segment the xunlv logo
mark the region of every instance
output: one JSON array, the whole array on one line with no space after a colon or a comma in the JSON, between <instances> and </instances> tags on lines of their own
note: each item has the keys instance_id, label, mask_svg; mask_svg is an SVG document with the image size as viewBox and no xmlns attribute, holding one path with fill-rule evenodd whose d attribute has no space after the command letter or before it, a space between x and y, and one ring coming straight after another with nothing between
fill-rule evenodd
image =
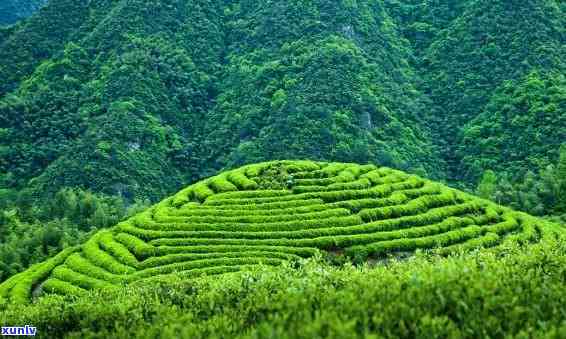
<instances>
[{"instance_id":1,"label":"xunlv logo","mask_svg":"<svg viewBox=\"0 0 566 339\"><path fill-rule=\"evenodd\" d=\"M2 328L1 332L3 336L9 335L14 336L35 336L36 334L36 327L31 327L33 326L25 325L27 326L15 327L2 327Z\"/></svg>"}]
</instances>

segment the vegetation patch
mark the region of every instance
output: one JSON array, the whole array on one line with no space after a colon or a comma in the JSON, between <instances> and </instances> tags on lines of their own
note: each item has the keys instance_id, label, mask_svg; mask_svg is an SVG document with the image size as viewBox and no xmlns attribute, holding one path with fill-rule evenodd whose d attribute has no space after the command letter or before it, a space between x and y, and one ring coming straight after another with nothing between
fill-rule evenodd
<instances>
[{"instance_id":1,"label":"vegetation patch","mask_svg":"<svg viewBox=\"0 0 566 339\"><path fill-rule=\"evenodd\" d=\"M424 179L388 168L366 165L301 161L276 161L245 166L196 183L164 201L108 230L100 231L79 247L69 250L10 279L0 286L0 296L8 300L21 301L30 299L33 290L51 293L77 295L89 290L113 289L125 284L174 275L193 277L211 272L215 274L234 272L246 267L261 265L279 266L285 263L296 263L305 258L321 255L336 263L351 261L361 264L367 261L381 262L389 256L422 250L443 256L483 248L495 248L515 244L533 244L555 238L563 232L559 226L497 205L493 203Z\"/></svg>"}]
</instances>

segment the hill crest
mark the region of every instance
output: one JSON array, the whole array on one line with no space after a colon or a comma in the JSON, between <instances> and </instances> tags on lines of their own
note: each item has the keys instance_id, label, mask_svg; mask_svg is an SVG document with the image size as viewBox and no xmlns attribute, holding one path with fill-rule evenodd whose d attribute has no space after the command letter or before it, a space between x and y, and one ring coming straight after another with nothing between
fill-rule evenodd
<instances>
[{"instance_id":1,"label":"hill crest","mask_svg":"<svg viewBox=\"0 0 566 339\"><path fill-rule=\"evenodd\" d=\"M37 293L79 294L91 289L104 289L172 274L186 277L233 272L247 266L260 264L273 265L321 254L338 253L358 262L402 251L411 252L417 249L431 250L442 255L484 247L493 247L509 241L525 243L536 242L554 232L547 222L428 180L386 167L345 163L326 163L307 161L275 161L250 165L225 172L192 185L144 212L107 230L101 230L83 245L65 250L51 259L5 281L0 287L0 297L26 302Z\"/></svg>"}]
</instances>

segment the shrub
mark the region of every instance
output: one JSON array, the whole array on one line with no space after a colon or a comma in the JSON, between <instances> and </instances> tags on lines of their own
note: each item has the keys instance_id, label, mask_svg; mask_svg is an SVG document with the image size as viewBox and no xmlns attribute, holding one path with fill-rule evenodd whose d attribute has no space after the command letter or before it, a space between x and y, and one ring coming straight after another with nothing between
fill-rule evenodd
<instances>
[{"instance_id":1,"label":"shrub","mask_svg":"<svg viewBox=\"0 0 566 339\"><path fill-rule=\"evenodd\" d=\"M294 215L327 210L336 207L325 204L320 200L321 203L315 204L310 204L306 206L293 207L270 209L263 209L257 208L253 209L245 208L250 206L234 206L234 209L218 209L214 207L203 206L199 208L176 210L177 209L160 210L160 213L154 215L165 216L203 217L213 216L224 217L252 216L267 215L271 216L284 215Z\"/></svg>"},{"instance_id":2,"label":"shrub","mask_svg":"<svg viewBox=\"0 0 566 339\"><path fill-rule=\"evenodd\" d=\"M279 202L275 199L263 200L258 202L251 199L240 199L230 200L230 204L216 204L204 205L207 206L213 206L218 209L239 210L254 210L258 209L262 210L279 209L284 209L309 206L314 205L319 205L325 202L321 198L311 197L303 196L305 197L297 197L294 199L288 199L284 196Z\"/></svg>"},{"instance_id":3,"label":"shrub","mask_svg":"<svg viewBox=\"0 0 566 339\"><path fill-rule=\"evenodd\" d=\"M378 208L362 210L359 214L362 219L367 222L398 217L402 216L418 214L422 212L425 212L431 208L440 207L452 204L456 202L456 197L453 192L448 191L437 195L425 195L403 204Z\"/></svg>"},{"instance_id":4,"label":"shrub","mask_svg":"<svg viewBox=\"0 0 566 339\"><path fill-rule=\"evenodd\" d=\"M42 284L42 289L44 293L56 294L65 295L72 295L77 296L86 295L87 291L83 289L68 282L60 280L56 278L50 277Z\"/></svg>"},{"instance_id":5,"label":"shrub","mask_svg":"<svg viewBox=\"0 0 566 339\"><path fill-rule=\"evenodd\" d=\"M118 287L114 285L103 280L97 279L81 273L75 271L66 266L58 266L53 270L52 277L68 283L81 288L88 290L94 289L103 290L113 289Z\"/></svg>"},{"instance_id":6,"label":"shrub","mask_svg":"<svg viewBox=\"0 0 566 339\"><path fill-rule=\"evenodd\" d=\"M191 193L191 198L197 200L198 202L202 202L206 201L206 199L214 195L216 193L209 187L209 183L206 181L204 181L193 186ZM178 206L180 205L175 205Z\"/></svg>"},{"instance_id":7,"label":"shrub","mask_svg":"<svg viewBox=\"0 0 566 339\"><path fill-rule=\"evenodd\" d=\"M299 256L292 254L275 251L251 251L227 252L190 253L172 254L150 258L144 261L140 267L140 269L154 268L170 264L188 262L198 260L200 260L230 258L272 258L286 260L296 260L300 258Z\"/></svg>"},{"instance_id":8,"label":"shrub","mask_svg":"<svg viewBox=\"0 0 566 339\"><path fill-rule=\"evenodd\" d=\"M481 234L481 227L477 226L471 226L456 230L455 230L435 235L418 238L400 239L377 242L361 246L359 245L350 247L345 250L347 256L360 258L360 253L365 256L380 255L396 251L412 251L418 248L432 248L450 245L462 241L476 237Z\"/></svg>"},{"instance_id":9,"label":"shrub","mask_svg":"<svg viewBox=\"0 0 566 339\"><path fill-rule=\"evenodd\" d=\"M336 182L331 184L327 186L297 186L293 187L293 193L297 194L313 192L337 191L346 190L363 190L368 188L371 186L371 182L367 179L360 179L355 181L347 182Z\"/></svg>"},{"instance_id":10,"label":"shrub","mask_svg":"<svg viewBox=\"0 0 566 339\"><path fill-rule=\"evenodd\" d=\"M212 190L216 193L228 192L233 191L237 191L238 189L235 185L230 182L226 177L228 175L220 175L215 177L211 178L208 184Z\"/></svg>"},{"instance_id":11,"label":"shrub","mask_svg":"<svg viewBox=\"0 0 566 339\"><path fill-rule=\"evenodd\" d=\"M243 224L247 223L254 224L267 223L296 221L318 219L325 219L331 217L337 217L350 215L350 211L342 208L336 208L320 211L316 211L299 214L258 215L253 215L231 216L226 217L218 216L201 216L179 217L180 216L154 218L153 222L145 223L143 228L161 228L159 223L182 224L189 224L193 225L204 224L218 224L222 225L227 224ZM153 227L147 227L151 225Z\"/></svg>"},{"instance_id":12,"label":"shrub","mask_svg":"<svg viewBox=\"0 0 566 339\"><path fill-rule=\"evenodd\" d=\"M86 258L97 266L101 267L110 272L116 274L122 274L131 273L135 271L135 269L129 266L125 265L120 262L114 257L108 253L102 250L99 245L99 241L100 234L93 237L83 245L83 251L81 252L84 256Z\"/></svg>"},{"instance_id":13,"label":"shrub","mask_svg":"<svg viewBox=\"0 0 566 339\"><path fill-rule=\"evenodd\" d=\"M31 296L31 293L33 289L39 282L47 277L51 272L55 268L66 260L68 256L79 250L79 247L72 247L64 250L54 257L42 263L36 264L26 271L12 277L11 281L4 285L11 287L4 296L16 303L27 303Z\"/></svg>"},{"instance_id":14,"label":"shrub","mask_svg":"<svg viewBox=\"0 0 566 339\"><path fill-rule=\"evenodd\" d=\"M264 163L260 163L262 164L255 164L247 166L246 166L241 170L245 171L246 176L249 178L257 177L261 175L261 173L266 166L268 166Z\"/></svg>"},{"instance_id":15,"label":"shrub","mask_svg":"<svg viewBox=\"0 0 566 339\"><path fill-rule=\"evenodd\" d=\"M321 170L324 173L329 177L335 176L348 167L348 164L342 163L330 163Z\"/></svg>"},{"instance_id":16,"label":"shrub","mask_svg":"<svg viewBox=\"0 0 566 339\"><path fill-rule=\"evenodd\" d=\"M176 272L189 271L189 270L219 266L250 265L255 264L278 265L283 263L282 259L268 258L241 257L239 258L224 258L212 259L196 260L187 262L170 264L143 270L127 276L128 281L133 281L165 274Z\"/></svg>"},{"instance_id":17,"label":"shrub","mask_svg":"<svg viewBox=\"0 0 566 339\"><path fill-rule=\"evenodd\" d=\"M122 282L122 277L119 275L113 274L106 270L94 264L79 254L76 253L67 258L65 262L65 266L72 268L73 271L83 274L87 276L108 282L114 284L118 284Z\"/></svg>"},{"instance_id":18,"label":"shrub","mask_svg":"<svg viewBox=\"0 0 566 339\"><path fill-rule=\"evenodd\" d=\"M170 246L201 246L205 244L213 244L221 246L237 245L260 246L290 246L319 248L326 249L371 243L376 241L389 240L407 237L420 237L444 232L460 228L474 223L470 218L459 218L453 217L436 224L393 231L374 233L375 227L373 229L364 225L335 228L331 227L327 228L284 232L259 232L251 234L247 233L230 233L231 237L226 239L219 234L207 234L209 238L200 239L196 237L190 238L163 238L154 240L154 244ZM217 238L210 237L213 235Z\"/></svg>"},{"instance_id":19,"label":"shrub","mask_svg":"<svg viewBox=\"0 0 566 339\"><path fill-rule=\"evenodd\" d=\"M446 218L454 216L458 216L482 210L482 202L471 201L450 206L446 206L437 208L433 208L423 213L417 215L405 216L399 218L393 219L380 220L364 224L371 228L375 231L384 231L410 227L420 225L426 225L441 221Z\"/></svg>"},{"instance_id":20,"label":"shrub","mask_svg":"<svg viewBox=\"0 0 566 339\"><path fill-rule=\"evenodd\" d=\"M254 181L250 179L246 176L244 171L233 171L228 174L227 179L241 190L254 190L258 188L258 184Z\"/></svg>"},{"instance_id":21,"label":"shrub","mask_svg":"<svg viewBox=\"0 0 566 339\"><path fill-rule=\"evenodd\" d=\"M108 252L119 261L124 264L135 268L138 264L138 261L134 255L123 244L118 242L114 240L113 234L110 232L101 232L99 245L100 245L102 249Z\"/></svg>"},{"instance_id":22,"label":"shrub","mask_svg":"<svg viewBox=\"0 0 566 339\"><path fill-rule=\"evenodd\" d=\"M299 201L307 199L309 196L306 194L301 195L297 194L288 194L287 191L282 191L280 195L271 194L272 190L268 190L266 196L262 196L245 198L217 199L210 199L203 205L208 206L217 206L252 205L252 204L259 205L269 203L280 203L290 201Z\"/></svg>"},{"instance_id":23,"label":"shrub","mask_svg":"<svg viewBox=\"0 0 566 339\"><path fill-rule=\"evenodd\" d=\"M292 194L292 191L280 190L260 190L256 191L240 191L221 193L215 195L209 199L209 203L214 200L226 200L239 199L262 198L278 198Z\"/></svg>"},{"instance_id":24,"label":"shrub","mask_svg":"<svg viewBox=\"0 0 566 339\"><path fill-rule=\"evenodd\" d=\"M133 235L129 234L127 233L119 233L115 236L115 240L123 244L130 251L135 254L135 256L141 260L150 257L154 255L156 249L152 245L148 244L142 240Z\"/></svg>"},{"instance_id":25,"label":"shrub","mask_svg":"<svg viewBox=\"0 0 566 339\"><path fill-rule=\"evenodd\" d=\"M363 209L382 207L393 205L399 205L409 200L409 199L405 194L400 191L398 191L386 198L376 199L364 199L350 200L340 201L333 203L328 204L334 207L341 207L350 209L351 211L358 212Z\"/></svg>"},{"instance_id":26,"label":"shrub","mask_svg":"<svg viewBox=\"0 0 566 339\"><path fill-rule=\"evenodd\" d=\"M446 255L454 253L462 252L466 252L472 250L482 248L486 248L494 246L500 241L500 236L496 233L492 233L490 232L480 237L468 240L464 243L447 246L436 250L436 254L437 253L441 255Z\"/></svg>"},{"instance_id":27,"label":"shrub","mask_svg":"<svg viewBox=\"0 0 566 339\"><path fill-rule=\"evenodd\" d=\"M285 253L290 253L302 257L310 257L319 254L320 252L317 248L280 246L265 246L259 245L255 246L239 245L207 245L201 246L195 245L197 246L163 246L157 247L157 255L177 254L188 253L211 253L232 252L261 251Z\"/></svg>"},{"instance_id":28,"label":"shrub","mask_svg":"<svg viewBox=\"0 0 566 339\"><path fill-rule=\"evenodd\" d=\"M311 161L294 161L289 163L286 167L287 172L292 174L294 173L301 172L305 172L319 170L320 166L316 163Z\"/></svg>"},{"instance_id":29,"label":"shrub","mask_svg":"<svg viewBox=\"0 0 566 339\"><path fill-rule=\"evenodd\" d=\"M190 222L186 223L169 223L161 224L152 222L138 226L141 230L153 230L159 234L165 236L174 237L206 237L206 234L216 234L221 233L225 237L234 236L239 230L254 237L253 233L264 231L281 231L328 227L342 227L352 225L358 225L363 222L358 215L349 215L348 210L335 210L331 213L323 212L316 212L328 214L324 218L312 219L301 219L288 221L268 222L267 217L261 217L266 221L255 223L221 223L199 224ZM332 216L335 214L340 216Z\"/></svg>"}]
</instances>

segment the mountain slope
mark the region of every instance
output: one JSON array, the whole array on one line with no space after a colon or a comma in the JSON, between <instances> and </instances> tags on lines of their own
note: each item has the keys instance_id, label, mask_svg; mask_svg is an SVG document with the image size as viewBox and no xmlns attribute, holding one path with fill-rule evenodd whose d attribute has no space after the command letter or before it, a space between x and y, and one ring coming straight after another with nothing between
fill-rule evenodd
<instances>
[{"instance_id":1,"label":"mountain slope","mask_svg":"<svg viewBox=\"0 0 566 339\"><path fill-rule=\"evenodd\" d=\"M320 254L342 256L361 263L369 258L378 259L386 255L424 249L444 254L515 243L528 244L552 237L562 232L558 226L406 173L384 167L341 163L322 163L306 161L277 161L246 166L194 184L146 211L108 230L100 231L82 246L67 249L55 257L5 281L0 287L0 296L25 303L32 295L41 291L68 294L82 294L85 290L112 289L123 283L143 282L172 275L184 278L237 271L245 267L261 264L274 265Z\"/></svg>"},{"instance_id":2,"label":"mountain slope","mask_svg":"<svg viewBox=\"0 0 566 339\"><path fill-rule=\"evenodd\" d=\"M202 0L120 1L52 0L36 15L0 32L0 185L16 190L29 189L35 197L46 198L63 187L79 187L122 197L158 200L189 182L248 163L285 158L305 158L327 161L375 162L471 188L485 169L498 170L518 181L525 173L556 160L564 130L563 98L553 92L563 93L564 85L559 75L565 73L566 17L563 4L554 0L499 1L395 0L332 1L328 0L284 2L267 0L210 1ZM501 101L515 87L518 96L534 74L557 85L537 87L538 97L520 104ZM491 140L490 132L516 136L532 148L517 151L507 140L487 145L474 138L479 130ZM488 117L496 115L534 124L525 131L517 123L501 124ZM551 140L543 138L550 125L553 129ZM533 113L545 104L549 111Z\"/></svg>"},{"instance_id":3,"label":"mountain slope","mask_svg":"<svg viewBox=\"0 0 566 339\"><path fill-rule=\"evenodd\" d=\"M88 8L88 17L82 19L70 42L66 43L64 53L43 63L0 103L2 122L6 137L2 139L5 161L2 172L6 172L7 184L15 187L25 185L29 179L37 179L31 186L41 193L52 193L64 186L83 186L96 191L119 195L129 199L144 197L156 198L163 196L198 173L192 153L192 146L202 128L196 125L204 121L202 114L208 110L212 89L210 77L201 69L207 69L211 65L193 62L194 43L182 45L182 41L191 41L211 38L214 34L206 15L214 16L214 10L209 7L198 10L198 5L179 2L176 7L142 1L116 2L91 2ZM182 26L182 22L196 25L201 22L209 25L202 28ZM51 1L46 10L64 4L60 1ZM141 20L132 21L135 16Z\"/></svg>"},{"instance_id":4,"label":"mountain slope","mask_svg":"<svg viewBox=\"0 0 566 339\"><path fill-rule=\"evenodd\" d=\"M415 76L407 61L410 51L386 12L377 2L368 1L352 4L321 0L310 3L294 3L242 1L231 3L200 1L105 1L68 3L64 0L53 0L36 16L8 35L2 44L1 72L6 74L0 82L0 142L2 182L7 186L17 188L29 187L39 196L47 196L64 186L76 186L125 197L158 199L180 187L182 182L191 182L224 168L265 160L284 158L309 158L346 161L374 161L436 177L442 177L443 167L422 117L426 100L412 85ZM60 22L62 28L53 32L41 30L36 25L50 26Z\"/></svg>"},{"instance_id":5,"label":"mountain slope","mask_svg":"<svg viewBox=\"0 0 566 339\"><path fill-rule=\"evenodd\" d=\"M318 1L310 3L289 3L273 1L241 1L231 7L226 19L229 30L227 36L228 62L222 73L221 94L211 118L211 142L215 145L209 161L228 159L228 165L237 165L272 158L309 158L346 161L376 161L400 168L420 169L434 177L442 172L441 162L431 162L430 158L436 158L429 132L422 127L423 96L413 87L414 76L407 60L411 57L408 45L399 35L386 10L375 1L363 1L359 3Z\"/></svg>"},{"instance_id":6,"label":"mountain slope","mask_svg":"<svg viewBox=\"0 0 566 339\"><path fill-rule=\"evenodd\" d=\"M17 21L30 16L46 4L47 0L5 0L0 3L0 26L5 25L16 23Z\"/></svg>"},{"instance_id":7,"label":"mountain slope","mask_svg":"<svg viewBox=\"0 0 566 339\"><path fill-rule=\"evenodd\" d=\"M546 73L551 72L562 73L566 72L566 64L564 59L566 42L566 14L556 1L540 0L516 1L478 1L465 1L465 7L460 9L461 13L435 35L424 50L418 67L423 77L422 92L429 93L434 106L430 116L431 126L445 151L444 156L451 170L450 176L456 180L474 181L481 172L464 171L461 162L464 155L456 152L464 126L472 120L472 124L483 123L481 115L486 109L492 95L505 81L519 81L532 72ZM524 153L520 159L522 171L526 168L532 169ZM520 108L508 112L522 120L525 113ZM553 120L558 121L563 118L565 112L557 110L552 115ZM546 158L546 153L533 150L529 156ZM523 133L516 129L505 129L505 134ZM482 170L495 168L491 166L484 166ZM527 142L536 142L530 138ZM563 129L561 124L556 128Z\"/></svg>"},{"instance_id":8,"label":"mountain slope","mask_svg":"<svg viewBox=\"0 0 566 339\"><path fill-rule=\"evenodd\" d=\"M531 168L545 168L556 158L561 145L566 139L566 78L564 74L553 72L542 73L533 72L517 81L509 81L498 87L480 114L464 126L460 138L458 154L462 159L469 177L481 172L487 168L502 172L506 170L512 173L520 173L524 167Z\"/></svg>"},{"instance_id":9,"label":"mountain slope","mask_svg":"<svg viewBox=\"0 0 566 339\"><path fill-rule=\"evenodd\" d=\"M71 40L86 20L88 8L85 0L74 1L68 0L50 1L44 8L41 13L7 30L0 43L0 79L0 96L4 96L9 92L15 90L23 79L31 74L41 62L52 57L62 50L67 42Z\"/></svg>"}]
</instances>

